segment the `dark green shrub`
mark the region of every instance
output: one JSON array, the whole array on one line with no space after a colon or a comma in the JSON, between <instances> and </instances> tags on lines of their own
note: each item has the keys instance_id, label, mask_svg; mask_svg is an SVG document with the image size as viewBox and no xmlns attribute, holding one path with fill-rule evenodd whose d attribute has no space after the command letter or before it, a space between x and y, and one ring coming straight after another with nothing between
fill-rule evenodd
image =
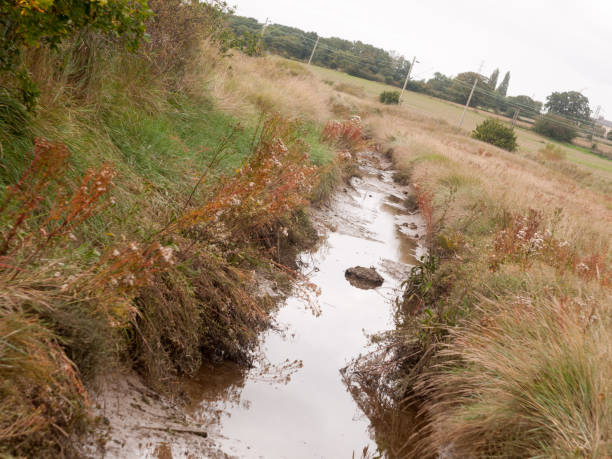
<instances>
[{"instance_id":1,"label":"dark green shrub","mask_svg":"<svg viewBox=\"0 0 612 459\"><path fill-rule=\"evenodd\" d=\"M610 130L607 134L607 139L612 141L612 130Z\"/></svg>"},{"instance_id":2,"label":"dark green shrub","mask_svg":"<svg viewBox=\"0 0 612 459\"><path fill-rule=\"evenodd\" d=\"M517 146L516 141L516 136L513 128L507 126L497 120L490 118L479 124L472 133L473 138L487 142L509 151L515 151Z\"/></svg>"},{"instance_id":3,"label":"dark green shrub","mask_svg":"<svg viewBox=\"0 0 612 459\"><path fill-rule=\"evenodd\" d=\"M539 117L536 122L533 128L534 131L540 134L559 141L570 142L577 134L576 129L571 122L557 115L548 114Z\"/></svg>"},{"instance_id":4,"label":"dark green shrub","mask_svg":"<svg viewBox=\"0 0 612 459\"><path fill-rule=\"evenodd\" d=\"M381 103L388 104L399 104L400 93L397 91L385 91L380 94L379 99Z\"/></svg>"}]
</instances>

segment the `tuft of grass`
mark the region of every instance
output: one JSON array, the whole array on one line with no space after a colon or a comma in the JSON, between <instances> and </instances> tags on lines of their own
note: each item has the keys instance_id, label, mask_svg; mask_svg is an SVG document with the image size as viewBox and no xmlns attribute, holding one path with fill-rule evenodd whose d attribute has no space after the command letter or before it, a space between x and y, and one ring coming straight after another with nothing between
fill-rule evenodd
<instances>
[{"instance_id":1,"label":"tuft of grass","mask_svg":"<svg viewBox=\"0 0 612 459\"><path fill-rule=\"evenodd\" d=\"M346 83L340 83L335 85L334 89L340 92L346 93L354 96L362 98L365 94L363 88L359 86Z\"/></svg>"},{"instance_id":2,"label":"tuft of grass","mask_svg":"<svg viewBox=\"0 0 612 459\"><path fill-rule=\"evenodd\" d=\"M484 303L478 315L479 319L448 331L453 343L443 351L445 371L423 379L420 389L429 394L428 410L432 417L428 442L419 442L419 446L433 455L436 448L442 447L460 456L555 457L571 455L579 457L606 457L612 445L609 435L611 427L609 418L612 374L607 357L612 342L608 319L600 315L602 308L600 301L607 302L611 299L605 296L594 301L543 300L532 303L520 298ZM451 393L454 401L451 406L443 402Z\"/></svg>"},{"instance_id":3,"label":"tuft of grass","mask_svg":"<svg viewBox=\"0 0 612 459\"><path fill-rule=\"evenodd\" d=\"M480 180L477 177L464 175L459 173L450 173L445 176L440 178L438 181L440 184L448 188L460 188L473 186L477 186L480 184Z\"/></svg>"},{"instance_id":4,"label":"tuft of grass","mask_svg":"<svg viewBox=\"0 0 612 459\"><path fill-rule=\"evenodd\" d=\"M567 154L557 145L549 143L547 143L544 148L543 148L538 152L546 159L552 161L560 161L566 158Z\"/></svg>"},{"instance_id":5,"label":"tuft of grass","mask_svg":"<svg viewBox=\"0 0 612 459\"><path fill-rule=\"evenodd\" d=\"M84 428L87 411L87 402L84 389L74 365L66 356L52 332L36 319L19 313L4 310L0 319L0 398L2 402L2 414L0 418L0 454L13 455L24 457L55 457L74 453L70 442L69 435Z\"/></svg>"}]
</instances>

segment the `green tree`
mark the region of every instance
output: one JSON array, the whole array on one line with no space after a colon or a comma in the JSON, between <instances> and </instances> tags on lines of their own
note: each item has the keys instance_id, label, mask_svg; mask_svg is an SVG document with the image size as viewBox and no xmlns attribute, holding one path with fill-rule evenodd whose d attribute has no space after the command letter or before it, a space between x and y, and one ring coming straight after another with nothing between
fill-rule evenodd
<instances>
[{"instance_id":1,"label":"green tree","mask_svg":"<svg viewBox=\"0 0 612 459\"><path fill-rule=\"evenodd\" d=\"M519 106L521 111L521 116L524 116L534 118L540 114L543 105L542 102L536 101L530 97L525 95L521 95L517 96L509 96L505 99L507 111L506 112L507 115L512 116L514 112L514 107Z\"/></svg>"},{"instance_id":2,"label":"green tree","mask_svg":"<svg viewBox=\"0 0 612 459\"><path fill-rule=\"evenodd\" d=\"M577 134L576 129L574 124L561 116L550 113L539 117L534 125L533 130L538 133L553 139L565 142L570 142Z\"/></svg>"},{"instance_id":3,"label":"green tree","mask_svg":"<svg viewBox=\"0 0 612 459\"><path fill-rule=\"evenodd\" d=\"M451 96L451 100L461 104L465 104L468 98L475 79L480 80L480 75L475 72L464 72L457 75L454 79L451 87L449 91ZM485 100L485 96L479 91L474 91L470 105L473 106L482 106Z\"/></svg>"},{"instance_id":4,"label":"green tree","mask_svg":"<svg viewBox=\"0 0 612 459\"><path fill-rule=\"evenodd\" d=\"M513 128L506 126L498 120L491 118L489 118L476 127L476 129L471 133L473 138L487 142L509 151L515 151L517 146L516 140L517 139Z\"/></svg>"},{"instance_id":5,"label":"green tree","mask_svg":"<svg viewBox=\"0 0 612 459\"><path fill-rule=\"evenodd\" d=\"M574 119L586 121L590 121L590 114L591 112L588 98L577 91L568 91L566 92L554 92L547 97L545 107L549 113L553 113Z\"/></svg>"},{"instance_id":6,"label":"green tree","mask_svg":"<svg viewBox=\"0 0 612 459\"><path fill-rule=\"evenodd\" d=\"M612 130L608 131L608 132L606 136L607 139L612 141Z\"/></svg>"},{"instance_id":7,"label":"green tree","mask_svg":"<svg viewBox=\"0 0 612 459\"><path fill-rule=\"evenodd\" d=\"M509 71L505 74L504 78L499 86L496 91L504 98L507 94L510 78L510 73Z\"/></svg>"},{"instance_id":8,"label":"green tree","mask_svg":"<svg viewBox=\"0 0 612 459\"><path fill-rule=\"evenodd\" d=\"M487 84L489 88L494 92L497 86L497 82L499 77L499 70L497 67L492 73L489 79Z\"/></svg>"},{"instance_id":9,"label":"green tree","mask_svg":"<svg viewBox=\"0 0 612 459\"><path fill-rule=\"evenodd\" d=\"M400 87L403 83L410 64L403 56L373 46L359 41L349 41L335 37L327 38L321 37L312 62L317 65L340 70L355 76ZM267 28L263 39L266 50L285 57L304 61L308 59L318 36L312 32L306 32L297 28L274 24ZM257 49L253 46L255 35L260 36L262 24L254 19L231 15L228 19L229 26L237 37L234 42L234 46L257 55Z\"/></svg>"},{"instance_id":10,"label":"green tree","mask_svg":"<svg viewBox=\"0 0 612 459\"><path fill-rule=\"evenodd\" d=\"M453 79L439 72L436 72L433 78L429 79L426 84L426 88L428 93L436 97L444 98L445 99L449 99L449 91L453 83Z\"/></svg>"},{"instance_id":11,"label":"green tree","mask_svg":"<svg viewBox=\"0 0 612 459\"><path fill-rule=\"evenodd\" d=\"M495 69L487 81L483 83L483 89L488 93L495 93L491 95L483 95L483 106L495 109L497 111L499 107L499 95L495 91L497 83L499 76L499 69Z\"/></svg>"}]
</instances>

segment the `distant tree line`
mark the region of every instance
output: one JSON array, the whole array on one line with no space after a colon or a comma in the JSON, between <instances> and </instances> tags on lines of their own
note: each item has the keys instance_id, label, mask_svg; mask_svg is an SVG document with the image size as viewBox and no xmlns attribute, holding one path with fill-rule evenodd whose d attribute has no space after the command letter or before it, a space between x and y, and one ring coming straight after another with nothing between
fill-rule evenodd
<instances>
[{"instance_id":1,"label":"distant tree line","mask_svg":"<svg viewBox=\"0 0 612 459\"><path fill-rule=\"evenodd\" d=\"M560 140L569 141L580 131L597 129L590 117L591 113L588 99L577 91L555 92L548 96L545 104L526 95L507 96L511 76L509 71L505 73L503 79L499 83L500 71L496 68L489 77L472 72L463 72L453 77L437 72L428 80L409 80L406 89L461 104L466 104L475 80L479 80L469 105L500 114L511 118L517 114L522 118L536 120L535 128L538 132ZM329 38L320 37L312 62L317 65L345 72L354 76L399 87L403 85L411 63L402 56L359 41L350 41L335 37ZM317 33L306 32L297 28L274 24L267 27L262 35L263 24L259 23L256 19L231 15L228 19L229 26L234 35L233 46L250 55L260 55L264 50L288 58L304 61L309 59L317 38Z\"/></svg>"},{"instance_id":2,"label":"distant tree line","mask_svg":"<svg viewBox=\"0 0 612 459\"><path fill-rule=\"evenodd\" d=\"M479 77L479 84L470 104L510 116L514 114L513 105L519 104L524 107L520 115L526 117L536 117L542 109L542 103L532 100L529 96L506 97L510 80L510 72L506 73L498 86L499 69L495 69L490 78L482 78L474 72L462 72L453 78L437 72L431 80L409 81L407 88L413 91L425 93L440 98L463 104L467 101L474 79ZM410 66L410 62L400 55L357 41L350 41L338 38L321 38L312 62L317 65L342 71L351 75L400 87L402 86ZM317 34L313 32L306 32L297 28L274 24L267 27L261 38L263 25L253 18L230 16L229 25L235 36L234 46L251 55L258 55L265 49L272 53L289 58L305 61L309 58L317 38Z\"/></svg>"},{"instance_id":3,"label":"distant tree line","mask_svg":"<svg viewBox=\"0 0 612 459\"><path fill-rule=\"evenodd\" d=\"M315 54L311 63L324 67L340 70L353 76L397 86L402 86L411 63L402 56L359 41L350 41L335 37L329 38L321 37ZM285 57L305 61L309 58L317 38L317 34L313 32L305 32L296 28L275 24L267 27L261 44L261 35L263 24L252 18L237 16L229 16L229 25L236 37L234 46L251 55L261 53L261 46L270 52Z\"/></svg>"}]
</instances>

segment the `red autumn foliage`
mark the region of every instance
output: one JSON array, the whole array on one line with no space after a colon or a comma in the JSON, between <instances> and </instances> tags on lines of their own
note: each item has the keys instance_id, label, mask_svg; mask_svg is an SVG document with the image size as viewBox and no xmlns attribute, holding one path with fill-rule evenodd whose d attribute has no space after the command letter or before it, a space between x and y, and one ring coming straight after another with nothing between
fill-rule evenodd
<instances>
[{"instance_id":1,"label":"red autumn foliage","mask_svg":"<svg viewBox=\"0 0 612 459\"><path fill-rule=\"evenodd\" d=\"M298 125L296 121L288 121L277 115L269 118L264 122L261 133L252 153L235 175L222 178L214 190L212 197L202 205L186 212L174 226L185 229L201 224L205 225L218 236L225 237L239 233L244 234L253 234L276 222L281 217L287 215L306 204L305 196L310 194L318 178L318 167L311 165L307 152L307 146L299 138Z\"/></svg>"},{"instance_id":2,"label":"red autumn foliage","mask_svg":"<svg viewBox=\"0 0 612 459\"><path fill-rule=\"evenodd\" d=\"M0 234L0 258L11 263L2 262L2 267L20 270L45 249L52 246L71 234L73 229L104 208L112 202L107 196L115 173L110 165L104 164L98 169L90 169L81 178L77 184L71 184L67 178L68 162L71 154L64 144L36 138L31 163L14 186L8 187L0 208L0 217L6 229Z\"/></svg>"},{"instance_id":3,"label":"red autumn foliage","mask_svg":"<svg viewBox=\"0 0 612 459\"><path fill-rule=\"evenodd\" d=\"M363 131L363 126L359 117L353 117L348 120L341 121L333 120L328 121L324 127L321 136L322 140L331 144L337 148L352 151L356 151L364 147L365 143Z\"/></svg>"},{"instance_id":4,"label":"red autumn foliage","mask_svg":"<svg viewBox=\"0 0 612 459\"><path fill-rule=\"evenodd\" d=\"M418 208L419 208L422 217L426 226L427 236L430 243L435 231L433 196L432 192L425 189L418 185L415 185L414 188L416 196Z\"/></svg>"}]
</instances>

